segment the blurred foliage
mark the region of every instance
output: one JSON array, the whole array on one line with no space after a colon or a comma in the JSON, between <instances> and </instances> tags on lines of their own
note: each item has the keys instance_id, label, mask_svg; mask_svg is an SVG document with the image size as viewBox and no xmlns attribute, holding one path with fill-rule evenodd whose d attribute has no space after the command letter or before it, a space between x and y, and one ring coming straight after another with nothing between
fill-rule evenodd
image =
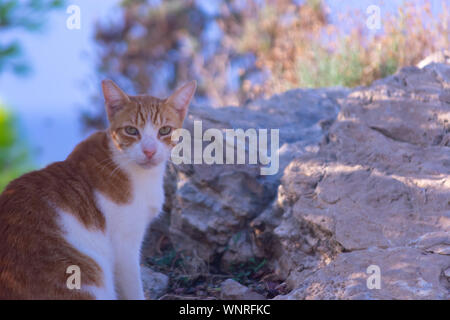
<instances>
[{"instance_id":1,"label":"blurred foliage","mask_svg":"<svg viewBox=\"0 0 450 320\"><path fill-rule=\"evenodd\" d=\"M8 32L13 29L15 33L21 29L28 32L41 30L46 20L46 13L53 9L62 7L64 0L1 0L0 5L0 73L6 71L12 71L17 74L26 74L29 70L29 66L23 58L23 50L19 41L13 36L8 37Z\"/></svg>"},{"instance_id":2,"label":"blurred foliage","mask_svg":"<svg viewBox=\"0 0 450 320\"><path fill-rule=\"evenodd\" d=\"M99 45L98 69L101 77L111 78L127 90L134 93L151 92L160 95L166 95L173 89L189 79L198 79L197 101L215 105L240 105L253 98L265 97L297 87L352 86L369 84L374 80L394 73L399 67L416 64L427 55L439 50L449 48L449 11L443 0L439 17L432 16L428 1L406 1L395 14L382 13L381 30L373 31L366 26L368 15L364 12L350 11L339 16L339 21L333 24L328 17L326 5L320 0L295 1L289 0L221 0L217 9L205 10L200 1L182 0L153 1L149 0L127 0L122 2L120 17L97 25L96 39ZM88 125L100 127L104 118L103 111L99 108L99 114L84 117Z\"/></svg>"},{"instance_id":3,"label":"blurred foliage","mask_svg":"<svg viewBox=\"0 0 450 320\"><path fill-rule=\"evenodd\" d=\"M8 182L16 178L26 172L32 169L26 145L19 137L16 129L17 125L16 120L9 111L7 111L6 107L0 103L0 193L4 188Z\"/></svg>"},{"instance_id":4,"label":"blurred foliage","mask_svg":"<svg viewBox=\"0 0 450 320\"><path fill-rule=\"evenodd\" d=\"M60 8L64 5L64 0L0 0L0 74L9 71L19 75L25 75L29 70L29 66L26 62L23 56L23 50L20 42L17 38L18 31L31 32L39 31L45 24L47 18L46 14L53 9ZM4 188L8 182L33 168L28 151L27 145L22 136L19 138L18 121L5 106L0 101L0 193Z\"/></svg>"}]
</instances>

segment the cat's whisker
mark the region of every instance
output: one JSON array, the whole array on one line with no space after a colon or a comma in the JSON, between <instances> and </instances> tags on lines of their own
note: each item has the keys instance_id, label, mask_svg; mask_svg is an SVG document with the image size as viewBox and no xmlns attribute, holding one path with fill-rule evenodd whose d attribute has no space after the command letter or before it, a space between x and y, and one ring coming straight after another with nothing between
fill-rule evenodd
<instances>
[{"instance_id":1,"label":"cat's whisker","mask_svg":"<svg viewBox=\"0 0 450 320\"><path fill-rule=\"evenodd\" d=\"M114 160L109 158L107 159L105 159L99 162L96 166L96 168L100 169L100 171L103 171L108 165L113 164L114 164Z\"/></svg>"},{"instance_id":2,"label":"cat's whisker","mask_svg":"<svg viewBox=\"0 0 450 320\"><path fill-rule=\"evenodd\" d=\"M96 167L97 168L102 171L108 166L111 165L117 165L114 159L112 158L107 158L105 159L104 159L97 164ZM127 157L123 155L117 155L114 157L120 160L121 159L127 159Z\"/></svg>"},{"instance_id":3,"label":"cat's whisker","mask_svg":"<svg viewBox=\"0 0 450 320\"><path fill-rule=\"evenodd\" d=\"M121 166L126 166L132 162L134 160L130 159L126 159L127 161L121 165L117 164L115 168L112 171L109 176L111 178L113 177L114 173L118 172L119 169L121 169Z\"/></svg>"}]
</instances>

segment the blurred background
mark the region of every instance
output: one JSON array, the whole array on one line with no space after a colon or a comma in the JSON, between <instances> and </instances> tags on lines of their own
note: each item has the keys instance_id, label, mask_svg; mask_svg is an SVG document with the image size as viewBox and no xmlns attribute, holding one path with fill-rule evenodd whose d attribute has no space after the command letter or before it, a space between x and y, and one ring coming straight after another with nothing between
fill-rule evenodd
<instances>
[{"instance_id":1,"label":"blurred background","mask_svg":"<svg viewBox=\"0 0 450 320\"><path fill-rule=\"evenodd\" d=\"M403 66L414 65L431 53L450 48L450 13L446 0L388 1L365 0L353 1L313 0L116 0L0 0L0 191L12 179L29 170L40 168L52 162L64 160L76 144L92 131L106 126L99 81L105 78L113 79L129 93L148 93L162 97L187 80L196 79L199 85L195 103L218 107L226 105L239 106L254 98L263 98L297 87L360 86L391 74ZM381 23L373 23L378 11ZM79 18L79 29L72 21Z\"/></svg>"}]
</instances>

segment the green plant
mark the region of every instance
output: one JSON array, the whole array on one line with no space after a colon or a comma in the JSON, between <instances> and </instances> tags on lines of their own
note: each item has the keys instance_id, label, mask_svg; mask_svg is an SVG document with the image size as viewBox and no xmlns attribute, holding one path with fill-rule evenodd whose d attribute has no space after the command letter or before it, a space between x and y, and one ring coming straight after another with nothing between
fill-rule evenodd
<instances>
[{"instance_id":1,"label":"green plant","mask_svg":"<svg viewBox=\"0 0 450 320\"><path fill-rule=\"evenodd\" d=\"M46 13L52 10L63 6L65 0L2 0L0 3L0 34L5 34L12 30L17 30L21 29L30 32L38 31L43 27ZM4 36L0 43L0 73L4 71L12 71L17 74L24 74L28 72L30 67L23 58L23 51L20 42L16 40L4 40L9 38Z\"/></svg>"},{"instance_id":2,"label":"green plant","mask_svg":"<svg viewBox=\"0 0 450 320\"><path fill-rule=\"evenodd\" d=\"M382 14L381 30L370 30L366 24L367 16L365 12L346 11L336 22L327 15L326 2L321 0L296 1L288 0L244 1L245 5L238 5L232 0L222 0L216 14L210 15L199 9L196 1L173 0L161 1L158 5L142 0L125 0L122 7L123 19L98 25L96 37L100 47L98 69L102 76L118 80L138 92L145 92L158 88L172 89L193 78L198 80L197 96L212 105L241 105L250 99L270 96L293 88L304 87L344 86L351 87L370 84L375 80L392 74L400 67L414 65L431 53L450 48L450 12L444 0L437 16L433 14L429 2L424 0L406 1L400 5L397 12ZM86 125L101 127L105 118L101 106L98 114L84 116ZM222 37L212 44L203 33L209 25L214 25ZM171 67L167 77L162 81L158 71L165 66ZM163 96L167 92L154 92ZM154 82L164 85L154 86Z\"/></svg>"},{"instance_id":3,"label":"green plant","mask_svg":"<svg viewBox=\"0 0 450 320\"><path fill-rule=\"evenodd\" d=\"M230 269L233 279L245 285L250 279L257 277L259 271L260 271L267 265L267 260L265 259L250 258L248 261L240 263L233 264Z\"/></svg>"},{"instance_id":4,"label":"green plant","mask_svg":"<svg viewBox=\"0 0 450 320\"><path fill-rule=\"evenodd\" d=\"M170 249L160 255L156 256L150 257L148 262L149 264L157 267L165 271L169 269L181 267L183 263L183 258L177 252L175 249Z\"/></svg>"},{"instance_id":5,"label":"green plant","mask_svg":"<svg viewBox=\"0 0 450 320\"><path fill-rule=\"evenodd\" d=\"M26 145L18 136L16 129L17 121L9 111L0 103L0 193L9 182L26 172L32 169L32 167Z\"/></svg>"}]
</instances>

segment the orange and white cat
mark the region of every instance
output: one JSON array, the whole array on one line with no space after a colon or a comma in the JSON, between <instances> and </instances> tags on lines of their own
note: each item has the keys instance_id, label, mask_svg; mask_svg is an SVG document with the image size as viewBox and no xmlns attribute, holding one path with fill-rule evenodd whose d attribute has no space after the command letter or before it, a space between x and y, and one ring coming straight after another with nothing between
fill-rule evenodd
<instances>
[{"instance_id":1,"label":"orange and white cat","mask_svg":"<svg viewBox=\"0 0 450 320\"><path fill-rule=\"evenodd\" d=\"M191 82L178 89L168 99L160 99L147 95L129 96L110 80L104 80L102 84L106 110L110 124L106 131L95 133L77 146L65 161L54 163L43 169L26 174L10 183L0 197L0 299L144 299L140 270L140 248L148 224L159 212L164 201L163 180L166 164L172 147L171 134L176 128L181 128L196 87L195 82ZM76 266L80 270L81 289L71 288L67 283L69 266Z\"/></svg>"}]
</instances>

